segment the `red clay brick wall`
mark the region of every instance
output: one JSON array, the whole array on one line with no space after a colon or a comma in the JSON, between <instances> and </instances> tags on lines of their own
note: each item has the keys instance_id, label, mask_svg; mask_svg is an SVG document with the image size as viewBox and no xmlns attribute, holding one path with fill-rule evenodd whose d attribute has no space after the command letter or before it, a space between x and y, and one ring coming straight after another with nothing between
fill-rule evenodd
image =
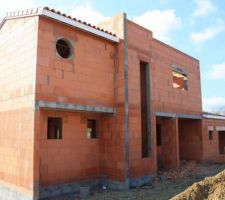
<instances>
[{"instance_id":1,"label":"red clay brick wall","mask_svg":"<svg viewBox=\"0 0 225 200\"><path fill-rule=\"evenodd\" d=\"M191 120L185 119L187 120L181 119L178 120L179 134L179 146L180 160L193 160L202 161L202 156L203 152L202 148L202 121L200 120Z\"/></svg>"},{"instance_id":2,"label":"red clay brick wall","mask_svg":"<svg viewBox=\"0 0 225 200\"><path fill-rule=\"evenodd\" d=\"M128 31L129 77L129 112L130 146L131 177L135 177L145 175L156 171L156 160L155 121L154 112L170 112L190 114L201 114L202 111L201 100L200 77L199 64L197 60L175 49L152 38L152 32L139 26L128 20ZM140 123L141 125L140 104L140 60L150 64L151 100L151 109L152 115L151 120L152 128L151 126L152 136L151 140L152 152L152 157L143 159L141 156L141 130ZM187 71L188 79L188 92L173 88L172 64L182 67L183 70ZM172 156L177 155L174 162L170 160L167 165L173 167L178 165L177 149ZM170 141L176 142L172 136Z\"/></svg>"},{"instance_id":3,"label":"red clay brick wall","mask_svg":"<svg viewBox=\"0 0 225 200\"><path fill-rule=\"evenodd\" d=\"M125 95L124 64L124 14L120 14L111 19L107 20L100 24L100 27L113 32L117 34L117 36L121 38L119 45L116 45L115 76L115 100L116 114L113 118L109 117L101 116L102 123L102 136L100 142L100 172L101 176L111 179L116 180L123 181L126 175L125 170L125 102Z\"/></svg>"},{"instance_id":4,"label":"red clay brick wall","mask_svg":"<svg viewBox=\"0 0 225 200\"><path fill-rule=\"evenodd\" d=\"M159 121L161 125L162 131L162 140L161 153L161 157L160 159L161 163L159 163L163 169L178 169L179 165L179 160L178 133L178 124L177 119L171 118L161 118Z\"/></svg>"},{"instance_id":5,"label":"red clay brick wall","mask_svg":"<svg viewBox=\"0 0 225 200\"><path fill-rule=\"evenodd\" d=\"M216 126L225 126L225 124L224 120L208 119L203 119L203 129L202 133L203 141L203 161L216 161L218 160L219 152L219 144L218 131L216 131ZM209 130L208 129L209 126L213 126L214 129L213 134L213 140L209 140L208 133Z\"/></svg>"},{"instance_id":6,"label":"red clay brick wall","mask_svg":"<svg viewBox=\"0 0 225 200\"><path fill-rule=\"evenodd\" d=\"M100 125L101 123L99 115L93 114L77 113L54 111L40 111L40 134L39 138L40 144L39 143L40 149L39 148L40 156L40 186L47 186L59 184L64 183L74 182L87 179L94 179L99 177L99 145L100 139L87 139L87 119L96 119ZM48 117L61 117L63 121L62 130L62 139L57 140L53 139L47 139L47 123ZM101 139L101 130L97 129L99 134Z\"/></svg>"},{"instance_id":7,"label":"red clay brick wall","mask_svg":"<svg viewBox=\"0 0 225 200\"><path fill-rule=\"evenodd\" d=\"M38 17L32 17L30 18L7 20L0 30L0 69L1 67L0 84L1 91L0 98L0 123L1 127L0 134L0 150L1 154L0 159L0 180L12 184L19 190L30 195L33 193L34 181L33 161L34 147L34 104L35 82L36 53L37 45L37 33Z\"/></svg>"},{"instance_id":8,"label":"red clay brick wall","mask_svg":"<svg viewBox=\"0 0 225 200\"><path fill-rule=\"evenodd\" d=\"M55 22L51 20L40 17L38 37L38 55L37 78L37 84L36 99L50 101L69 102L77 104L100 106L114 106L114 72L115 68L114 63L114 57L115 49L114 44L100 38L60 23ZM73 49L74 53L73 58L68 60L60 58L56 54L55 45L58 37L63 37L69 39L73 44Z\"/></svg>"},{"instance_id":9,"label":"red clay brick wall","mask_svg":"<svg viewBox=\"0 0 225 200\"><path fill-rule=\"evenodd\" d=\"M128 83L129 97L129 113L130 151L130 174L131 178L135 178L151 174L156 171L156 165L155 158L156 160L155 137L154 120L154 116L152 113L152 123L151 152L151 156L147 158L142 158L142 145L141 122L141 108L140 78L140 61L150 63L150 57L151 53L150 49L152 34L149 30L143 28L132 22L128 20L127 22L128 34L128 58L129 68L128 77L129 85Z\"/></svg>"},{"instance_id":10,"label":"red clay brick wall","mask_svg":"<svg viewBox=\"0 0 225 200\"><path fill-rule=\"evenodd\" d=\"M40 17L39 36L37 78L37 92L36 99L49 101L66 102L77 104L100 106L108 106L117 108L117 115L112 119L101 115L101 126L103 129L99 141L94 143L89 141L83 143L90 152L93 147L93 155L97 159L88 161L92 154L87 157L84 153L79 156L79 162L83 162L82 166L84 170L92 169L94 164L96 170L88 170L91 172L78 173L68 172L72 166L63 166L59 169L67 175L63 177L55 172L49 175L49 180L42 180L40 184L44 185L57 184L65 182L78 181L83 173L88 173L82 178L89 179L95 175L95 178L99 177L99 174L104 177L116 180L124 180L125 171L124 168L124 90L123 57L123 41L119 46L102 39L58 23ZM55 41L58 36L66 37L74 43L74 58L69 61L63 60L58 58L55 53ZM78 133L82 135L86 133L83 125L78 123ZM73 128L70 124L66 134L70 137L77 128ZM48 149L42 149L40 146L40 151L43 151L42 155L45 155L44 151L48 152ZM77 162L76 156L70 158L72 162ZM77 150L76 144L70 149ZM48 165L52 168L51 163L53 162L48 161ZM58 145L52 143L52 148ZM65 142L65 149L69 145ZM43 168L41 173L47 170ZM62 154L60 159L64 159ZM112 135L109 138L108 134Z\"/></svg>"},{"instance_id":11,"label":"red clay brick wall","mask_svg":"<svg viewBox=\"0 0 225 200\"><path fill-rule=\"evenodd\" d=\"M161 42L157 40L153 39L151 49L151 53L152 57L150 67L151 65L152 88L151 86L153 108L155 111L162 112L170 112L190 114L201 114L202 110L201 92L200 83L200 76L199 65L198 61ZM172 63L187 71L188 83L188 89L187 91L179 89L173 88Z\"/></svg>"},{"instance_id":12,"label":"red clay brick wall","mask_svg":"<svg viewBox=\"0 0 225 200\"><path fill-rule=\"evenodd\" d=\"M121 121L122 117L118 116L115 117L102 115L101 118L101 132L99 152L100 156L100 176L103 178L114 180L124 181L125 173L125 169L124 138L124 132L121 131L122 127L121 126L123 125Z\"/></svg>"}]
</instances>

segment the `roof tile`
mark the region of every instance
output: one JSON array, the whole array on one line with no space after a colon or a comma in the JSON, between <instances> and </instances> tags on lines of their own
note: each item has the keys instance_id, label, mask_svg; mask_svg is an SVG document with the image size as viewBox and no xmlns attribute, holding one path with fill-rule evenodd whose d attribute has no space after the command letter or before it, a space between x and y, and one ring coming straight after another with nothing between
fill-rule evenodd
<instances>
[{"instance_id":1,"label":"roof tile","mask_svg":"<svg viewBox=\"0 0 225 200\"><path fill-rule=\"evenodd\" d=\"M12 17L26 16L28 15L41 14L44 9L54 13L65 17L75 21L83 24L87 26L91 27L95 29L111 35L114 36L116 36L116 34L113 34L113 33L98 27L94 25L91 25L91 24L84 21L82 21L79 19L71 17L71 16L61 12L54 9L52 9L48 7L40 7L38 8L22 10L15 12L11 12L7 13L7 16L5 16L9 18Z\"/></svg>"},{"instance_id":2,"label":"roof tile","mask_svg":"<svg viewBox=\"0 0 225 200\"><path fill-rule=\"evenodd\" d=\"M42 9L45 9L60 15L68 18L83 24L91 27L100 31L104 32L113 36L116 36L116 34L112 34L114 33L108 31L95 26L96 25L91 25L91 24L84 21L78 20L80 19L72 18L71 16L67 15L64 13L63 14L59 11L54 10L56 9L50 9L49 7L45 7Z\"/></svg>"}]
</instances>

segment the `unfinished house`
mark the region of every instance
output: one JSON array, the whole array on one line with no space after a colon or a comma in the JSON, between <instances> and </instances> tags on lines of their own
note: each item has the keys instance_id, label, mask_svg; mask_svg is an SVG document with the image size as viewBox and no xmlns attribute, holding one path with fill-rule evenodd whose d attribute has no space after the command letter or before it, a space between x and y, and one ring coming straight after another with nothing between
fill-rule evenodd
<instances>
[{"instance_id":1,"label":"unfinished house","mask_svg":"<svg viewBox=\"0 0 225 200\"><path fill-rule=\"evenodd\" d=\"M138 25L127 19L126 14L120 14L102 23L97 27L46 7L8 13L0 25L0 91L0 199L14 200L19 199L29 200L46 198L73 192L79 192L80 186L88 186L92 187L105 186L110 189L126 189L140 185L152 179L159 169L179 169L180 160L195 160L199 162L216 161L225 162L225 116L202 113L202 105L199 62L198 60L154 38L152 32Z\"/></svg>"}]
</instances>

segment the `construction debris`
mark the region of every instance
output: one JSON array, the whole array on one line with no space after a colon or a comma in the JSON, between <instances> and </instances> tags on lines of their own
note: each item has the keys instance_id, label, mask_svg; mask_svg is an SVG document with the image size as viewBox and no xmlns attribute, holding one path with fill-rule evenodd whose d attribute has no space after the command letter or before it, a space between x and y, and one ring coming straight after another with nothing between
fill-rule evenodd
<instances>
[{"instance_id":1,"label":"construction debris","mask_svg":"<svg viewBox=\"0 0 225 200\"><path fill-rule=\"evenodd\" d=\"M167 171L162 170L158 172L158 176L155 179L156 181L161 180L167 180L165 179L172 180L179 179L188 177L189 176L196 174L197 172L201 172L203 169L203 167L199 164L196 163L196 161L188 161L182 160L184 161L181 161L180 169L176 171L175 170Z\"/></svg>"}]
</instances>

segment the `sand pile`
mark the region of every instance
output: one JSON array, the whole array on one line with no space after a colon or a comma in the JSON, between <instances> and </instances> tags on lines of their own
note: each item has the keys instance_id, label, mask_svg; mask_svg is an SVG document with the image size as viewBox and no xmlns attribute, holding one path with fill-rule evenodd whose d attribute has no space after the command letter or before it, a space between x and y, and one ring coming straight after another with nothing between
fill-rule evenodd
<instances>
[{"instance_id":1,"label":"sand pile","mask_svg":"<svg viewBox=\"0 0 225 200\"><path fill-rule=\"evenodd\" d=\"M197 183L195 183L183 192L176 196L170 199L173 200L225 200L225 170L213 177L208 177L204 179L204 180Z\"/></svg>"}]
</instances>

